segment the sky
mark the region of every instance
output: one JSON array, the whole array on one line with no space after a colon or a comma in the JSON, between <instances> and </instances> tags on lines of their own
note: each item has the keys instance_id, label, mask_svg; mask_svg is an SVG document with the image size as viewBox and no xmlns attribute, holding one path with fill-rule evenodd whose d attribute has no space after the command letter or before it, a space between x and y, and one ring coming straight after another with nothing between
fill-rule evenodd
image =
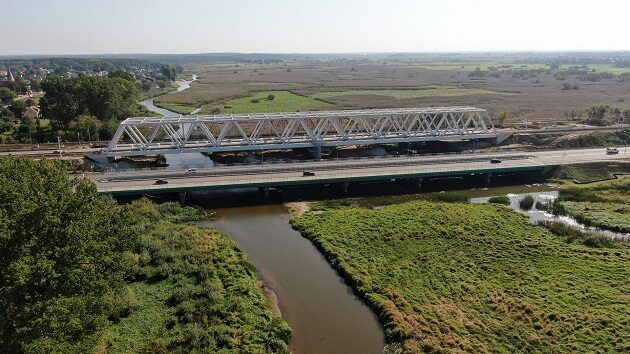
<instances>
[{"instance_id":1,"label":"sky","mask_svg":"<svg viewBox=\"0 0 630 354\"><path fill-rule=\"evenodd\" d=\"M622 0L297 0L0 0L0 55L46 54L205 53L215 52L270 53L352 53L375 52L457 52L480 51L630 50L630 21L626 18L630 12L630 1Z\"/></svg>"}]
</instances>

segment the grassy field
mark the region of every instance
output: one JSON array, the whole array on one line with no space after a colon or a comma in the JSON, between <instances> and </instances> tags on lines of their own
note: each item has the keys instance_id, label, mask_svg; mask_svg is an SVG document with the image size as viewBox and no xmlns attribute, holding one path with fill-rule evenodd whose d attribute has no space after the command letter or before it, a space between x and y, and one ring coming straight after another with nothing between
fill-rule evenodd
<instances>
[{"instance_id":1,"label":"grassy field","mask_svg":"<svg viewBox=\"0 0 630 354\"><path fill-rule=\"evenodd\" d=\"M330 106L330 104L311 98L302 96L286 91L266 91L264 92L259 92L251 96L233 99L226 102L223 108L224 113L247 113L270 112L294 112L299 110L320 109ZM268 99L269 94L275 96L273 100Z\"/></svg>"},{"instance_id":2,"label":"grassy field","mask_svg":"<svg viewBox=\"0 0 630 354\"><path fill-rule=\"evenodd\" d=\"M127 296L134 305L132 312L118 319L108 328L101 345L102 351L111 353L154 352L262 352L269 353L288 352L287 343L292 333L286 323L273 315L257 284L255 270L235 243L226 236L211 228L204 228L188 225L183 222L199 219L202 215L197 209L185 208L173 203L155 205L143 199L132 203L129 207L132 224L142 231L141 246L138 254L129 255L133 270Z\"/></svg>"},{"instance_id":3,"label":"grassy field","mask_svg":"<svg viewBox=\"0 0 630 354\"><path fill-rule=\"evenodd\" d=\"M630 282L630 250L624 247L608 248L594 248L566 243L543 227L530 224L526 218L500 205L416 201L387 207L377 210L335 203L317 205L318 209L293 219L293 225L320 248L331 263L378 314L385 328L390 350L396 352L483 352L490 353L539 352L571 353L578 352L622 352L630 349Z\"/></svg>"},{"instance_id":4,"label":"grassy field","mask_svg":"<svg viewBox=\"0 0 630 354\"><path fill-rule=\"evenodd\" d=\"M630 173L630 163L613 163L601 162L599 163L594 163L570 165L562 166L559 172L559 177L579 182L580 183L586 183L594 181L604 180L614 178L614 174L625 174Z\"/></svg>"},{"instance_id":5,"label":"grassy field","mask_svg":"<svg viewBox=\"0 0 630 354\"><path fill-rule=\"evenodd\" d=\"M379 90L355 90L333 91L327 91L315 93L310 97L327 100L330 99L334 100L336 97L343 96L356 96L361 95L384 96L396 99L402 99L424 97L448 97L483 94L507 94L484 89L446 86L426 86L418 89Z\"/></svg>"},{"instance_id":6,"label":"grassy field","mask_svg":"<svg viewBox=\"0 0 630 354\"><path fill-rule=\"evenodd\" d=\"M630 232L630 179L623 179L590 187L578 187L564 188L560 190L559 201L555 203L554 209L556 213L570 215L580 222L587 225L618 232L626 233Z\"/></svg>"}]
</instances>

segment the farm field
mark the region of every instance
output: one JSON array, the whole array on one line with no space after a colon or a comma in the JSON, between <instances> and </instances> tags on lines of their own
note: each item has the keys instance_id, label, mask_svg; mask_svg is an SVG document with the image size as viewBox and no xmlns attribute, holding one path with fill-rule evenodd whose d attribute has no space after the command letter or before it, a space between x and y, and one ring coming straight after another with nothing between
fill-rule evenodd
<instances>
[{"instance_id":1,"label":"farm field","mask_svg":"<svg viewBox=\"0 0 630 354\"><path fill-rule=\"evenodd\" d=\"M621 110L630 109L628 94L630 89L629 68L615 67L610 64L564 65L553 66L546 64L498 56L493 58L462 60L422 60L330 59L313 60L299 59L270 63L197 63L184 65L184 75L196 74L200 77L189 90L159 97L155 103L168 108L171 104L178 112L187 112L204 105L203 114L220 113L278 111L381 108L396 107L470 105L486 109L495 115L506 112L506 125L517 125L526 121L532 125L567 124L579 122L578 116L586 117L586 110L595 105L605 105ZM323 99L331 105L312 102L296 105L280 101L249 104L251 99L259 98L272 91L290 92L306 97Z\"/></svg>"},{"instance_id":2,"label":"farm field","mask_svg":"<svg viewBox=\"0 0 630 354\"><path fill-rule=\"evenodd\" d=\"M623 244L615 244L613 248L598 248L566 243L543 227L530 224L526 218L501 205L416 201L384 207L378 210L340 203L316 202L311 204L313 210L293 219L293 225L320 248L331 263L377 313L386 330L390 351L423 352L553 352L562 353L585 352L621 352L630 349L629 325L630 311L627 295L630 290L630 249Z\"/></svg>"}]
</instances>

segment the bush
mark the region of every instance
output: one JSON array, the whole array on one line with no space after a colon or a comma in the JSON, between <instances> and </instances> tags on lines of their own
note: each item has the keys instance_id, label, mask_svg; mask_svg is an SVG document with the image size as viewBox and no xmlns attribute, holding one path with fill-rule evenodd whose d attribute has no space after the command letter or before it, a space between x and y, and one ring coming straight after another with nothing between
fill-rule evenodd
<instances>
[{"instance_id":1,"label":"bush","mask_svg":"<svg viewBox=\"0 0 630 354\"><path fill-rule=\"evenodd\" d=\"M440 194L435 194L427 196L426 200L431 201L437 202L458 203L468 203L470 199L466 196L461 194L453 193L438 193Z\"/></svg>"},{"instance_id":2,"label":"bush","mask_svg":"<svg viewBox=\"0 0 630 354\"><path fill-rule=\"evenodd\" d=\"M544 226L554 234L564 238L565 242L582 244L587 246L596 248L603 247L614 247L616 244L614 240L604 235L598 233L585 231L579 229L560 222L550 221L544 221L537 224Z\"/></svg>"},{"instance_id":3,"label":"bush","mask_svg":"<svg viewBox=\"0 0 630 354\"><path fill-rule=\"evenodd\" d=\"M273 94L269 94L267 97L268 100L271 101L275 99L275 95Z\"/></svg>"},{"instance_id":4,"label":"bush","mask_svg":"<svg viewBox=\"0 0 630 354\"><path fill-rule=\"evenodd\" d=\"M251 99L250 102L253 103L259 103L260 100L258 99Z\"/></svg>"},{"instance_id":5,"label":"bush","mask_svg":"<svg viewBox=\"0 0 630 354\"><path fill-rule=\"evenodd\" d=\"M493 196L495 197L491 197L488 201L490 203L506 205L510 205L511 201L510 201L509 197L505 196Z\"/></svg>"},{"instance_id":6,"label":"bush","mask_svg":"<svg viewBox=\"0 0 630 354\"><path fill-rule=\"evenodd\" d=\"M524 210L531 210L534 205L534 198L530 195L528 195L524 197L519 203L520 208Z\"/></svg>"}]
</instances>

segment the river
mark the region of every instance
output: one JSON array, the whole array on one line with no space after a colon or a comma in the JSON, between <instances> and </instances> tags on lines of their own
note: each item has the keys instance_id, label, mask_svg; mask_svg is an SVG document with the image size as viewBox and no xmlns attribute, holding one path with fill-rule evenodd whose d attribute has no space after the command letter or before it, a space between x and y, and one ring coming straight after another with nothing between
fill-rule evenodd
<instances>
[{"instance_id":1,"label":"river","mask_svg":"<svg viewBox=\"0 0 630 354\"><path fill-rule=\"evenodd\" d=\"M180 114L172 111L155 106L154 101L157 96L142 101L138 103L143 106L150 111L154 112L163 116L180 116ZM170 94L180 92L190 88L192 83L197 80L198 76L193 74L191 80L180 80L175 83L179 86L175 90L166 94Z\"/></svg>"},{"instance_id":2,"label":"river","mask_svg":"<svg viewBox=\"0 0 630 354\"><path fill-rule=\"evenodd\" d=\"M373 312L354 294L352 290L330 266L322 255L311 242L292 229L289 223L290 218L287 209L282 205L263 205L220 209L216 210L216 219L202 223L214 227L229 235L248 256L250 262L256 266L259 279L269 288L275 292L282 315L292 328L293 332L290 348L293 353L382 353L385 342L382 328Z\"/></svg>"}]
</instances>

